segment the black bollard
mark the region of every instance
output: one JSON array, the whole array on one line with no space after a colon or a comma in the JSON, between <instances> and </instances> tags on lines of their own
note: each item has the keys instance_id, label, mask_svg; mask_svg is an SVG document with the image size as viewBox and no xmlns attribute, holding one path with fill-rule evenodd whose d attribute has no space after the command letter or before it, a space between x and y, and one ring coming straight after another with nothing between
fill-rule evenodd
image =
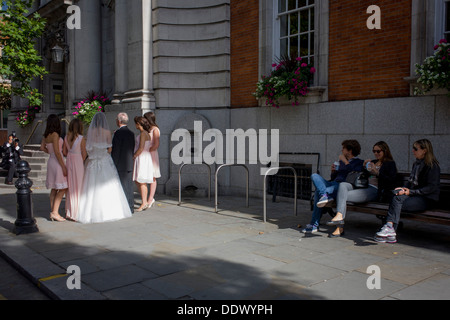
<instances>
[{"instance_id":1,"label":"black bollard","mask_svg":"<svg viewBox=\"0 0 450 320\"><path fill-rule=\"evenodd\" d=\"M31 194L32 194L31 187L33 186L33 182L27 177L31 169L27 161L20 161L17 166L17 171L19 175L19 179L16 181L15 185L18 190L16 193L17 195L17 219L15 223L15 227L14 232L17 235L34 233L39 232L36 222L33 216L33 206Z\"/></svg>"}]
</instances>

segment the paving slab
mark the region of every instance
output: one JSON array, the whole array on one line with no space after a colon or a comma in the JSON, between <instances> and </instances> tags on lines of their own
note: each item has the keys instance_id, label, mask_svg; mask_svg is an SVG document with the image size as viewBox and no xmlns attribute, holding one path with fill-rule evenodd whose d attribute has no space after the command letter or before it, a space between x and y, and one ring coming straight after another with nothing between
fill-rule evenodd
<instances>
[{"instance_id":1,"label":"paving slab","mask_svg":"<svg viewBox=\"0 0 450 320\"><path fill-rule=\"evenodd\" d=\"M356 299L373 300L406 299L450 299L450 227L406 222L403 230L399 231L399 242L395 244L379 244L373 241L373 235L381 225L378 219L370 215L350 212L346 220L346 235L338 239L328 239L328 233L334 229L322 224L319 233L304 236L300 231L310 221L311 213L308 201L298 201L298 216L292 213L292 200L267 203L268 221L263 223L263 199L251 199L249 208L243 207L244 199L238 196L221 196L220 212L214 213L214 203L205 198L187 199L179 207L177 199L159 196L156 206L144 212L134 214L131 218L110 223L86 225L72 222L56 223L48 219L49 199L47 190L37 189L33 191L34 214L40 233L17 236L13 233L16 216L15 194L13 189L0 188L0 254L51 297L63 300L279 300ZM381 289L370 290L367 285L368 277L367 268L373 265L380 267ZM78 266L81 272L81 290L69 290L68 283L70 276L66 270L71 266ZM136 194L136 205L140 200ZM323 223L330 217L323 217Z\"/></svg>"}]
</instances>

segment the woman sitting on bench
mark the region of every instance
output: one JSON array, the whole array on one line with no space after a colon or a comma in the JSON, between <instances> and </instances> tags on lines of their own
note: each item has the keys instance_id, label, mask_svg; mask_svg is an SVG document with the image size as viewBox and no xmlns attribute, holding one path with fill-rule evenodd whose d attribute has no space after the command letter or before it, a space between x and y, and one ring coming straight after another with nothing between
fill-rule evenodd
<instances>
[{"instance_id":1,"label":"woman sitting on bench","mask_svg":"<svg viewBox=\"0 0 450 320\"><path fill-rule=\"evenodd\" d=\"M432 145L430 141L426 139L416 141L413 145L413 154L416 159L412 169L411 174L409 179L403 188L396 188L394 191L395 195L390 204L387 216L387 222L375 236L375 241L382 243L393 243L397 242L396 235L396 230L400 219L401 211L412 212L417 212L424 211L436 205L439 200L440 188L440 170L439 163L434 155Z\"/></svg>"},{"instance_id":2,"label":"woman sitting on bench","mask_svg":"<svg viewBox=\"0 0 450 320\"><path fill-rule=\"evenodd\" d=\"M339 186L336 202L337 202L337 212L335 217L326 224L330 226L336 226L336 230L328 236L331 238L339 237L344 234L344 220L346 216L347 206L347 201L355 203L362 203L374 201L389 202L393 195L391 191L396 187L395 183L397 174L397 167L387 143L383 141L379 141L373 147L373 152L376 160L366 160L364 164L371 175L369 179L369 188L355 189L352 184L343 181Z\"/></svg>"}]
</instances>

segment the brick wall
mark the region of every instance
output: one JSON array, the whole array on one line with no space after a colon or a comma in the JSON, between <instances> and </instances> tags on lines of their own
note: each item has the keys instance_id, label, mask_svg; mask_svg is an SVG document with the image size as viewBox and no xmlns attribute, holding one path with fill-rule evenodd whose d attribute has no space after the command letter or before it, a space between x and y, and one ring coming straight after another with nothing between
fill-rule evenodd
<instances>
[{"instance_id":1,"label":"brick wall","mask_svg":"<svg viewBox=\"0 0 450 320\"><path fill-rule=\"evenodd\" d=\"M356 1L352 0L330 0L329 5L330 18L329 43L329 101L381 98L409 96L409 85L403 78L410 76L411 22L411 0ZM366 25L367 19L371 16L365 12L370 5L378 5L381 9L381 30L369 30Z\"/></svg>"},{"instance_id":2,"label":"brick wall","mask_svg":"<svg viewBox=\"0 0 450 320\"><path fill-rule=\"evenodd\" d=\"M259 0L230 0L231 28L231 62L231 107L253 107L257 106L257 102L255 98L252 94L255 90L258 79L259 35Z\"/></svg>"}]
</instances>

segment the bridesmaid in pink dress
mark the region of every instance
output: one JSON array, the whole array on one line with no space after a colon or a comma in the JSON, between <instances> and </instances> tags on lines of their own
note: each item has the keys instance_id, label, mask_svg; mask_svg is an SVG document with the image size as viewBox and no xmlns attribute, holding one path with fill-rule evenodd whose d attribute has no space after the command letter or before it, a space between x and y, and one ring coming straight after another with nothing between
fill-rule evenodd
<instances>
[{"instance_id":1,"label":"bridesmaid in pink dress","mask_svg":"<svg viewBox=\"0 0 450 320\"><path fill-rule=\"evenodd\" d=\"M150 151L150 136L148 132L150 126L147 120L143 117L137 117L134 119L136 126L136 128L140 131L140 135L137 136L136 141L135 153L133 157L135 162L134 166L133 179L136 183L140 191L142 200L142 205L135 211L140 212L149 208L150 204L147 201L147 197L148 191L147 184L153 182L153 174L152 161Z\"/></svg>"},{"instance_id":2,"label":"bridesmaid in pink dress","mask_svg":"<svg viewBox=\"0 0 450 320\"><path fill-rule=\"evenodd\" d=\"M83 184L84 170L84 162L87 156L86 145L86 139L82 136L83 130L83 123L78 119L73 119L69 126L69 131L64 141L63 153L66 158L67 164L66 163L68 174L68 191L66 197L66 206L67 218L77 222L79 200L80 200L81 189Z\"/></svg>"},{"instance_id":3,"label":"bridesmaid in pink dress","mask_svg":"<svg viewBox=\"0 0 450 320\"><path fill-rule=\"evenodd\" d=\"M156 192L157 186L157 181L156 179L161 177L159 161L159 157L158 150L160 143L160 132L159 128L156 123L156 117L153 112L147 112L144 116L150 124L150 128L149 133L151 138L151 142L150 151L152 159L153 165L153 183L150 184L150 189L148 203L150 208L155 202L154 196Z\"/></svg>"},{"instance_id":4,"label":"bridesmaid in pink dress","mask_svg":"<svg viewBox=\"0 0 450 320\"><path fill-rule=\"evenodd\" d=\"M59 208L68 187L67 178L67 169L62 155L63 141L61 137L61 126L60 119L55 114L48 116L47 124L43 140L42 141L40 150L50 154L50 157L47 164L47 174L46 185L47 189L51 189L50 198L50 203L51 207L50 218L53 222L55 220L59 222L65 221L65 219L59 215Z\"/></svg>"}]
</instances>

